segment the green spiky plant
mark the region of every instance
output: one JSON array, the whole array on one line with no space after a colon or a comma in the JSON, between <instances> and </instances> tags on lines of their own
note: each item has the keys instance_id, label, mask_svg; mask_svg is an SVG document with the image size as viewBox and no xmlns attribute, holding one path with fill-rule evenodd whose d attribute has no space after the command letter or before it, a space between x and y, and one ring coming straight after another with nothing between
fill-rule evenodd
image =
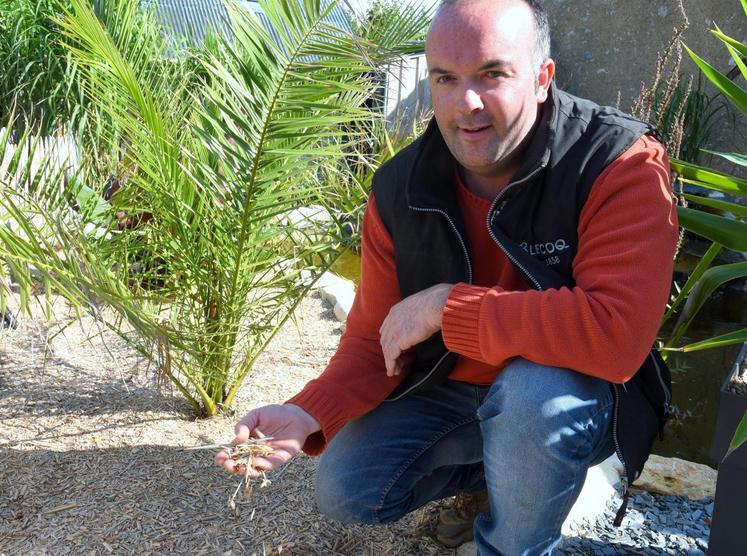
<instances>
[{"instance_id":1,"label":"green spiky plant","mask_svg":"<svg viewBox=\"0 0 747 556\"><path fill-rule=\"evenodd\" d=\"M747 180L742 179L679 160L673 159L670 166L679 181L732 196L737 202L685 194L681 194L684 199L702 208L677 207L680 224L686 229L711 241L711 245L671 304L664 318L665 322L674 315L679 315L671 335L664 345L665 350L677 350L687 352L747 342L747 327L720 336L677 348L679 342L698 312L717 288L726 282L747 277L747 262L718 265L714 265L714 261L720 252L725 249L743 253L747 251L747 208L743 201L747 196ZM747 115L747 92L685 46L687 52L707 78L723 93L732 105ZM711 32L724 43L744 77L747 78L747 68L743 57L747 56L747 45L727 36L717 27ZM747 166L747 156L740 153L727 153L711 152L739 166ZM747 439L747 419L738 428L732 446L732 450ZM747 0L740 0L744 10L747 15Z\"/></svg>"},{"instance_id":2,"label":"green spiky plant","mask_svg":"<svg viewBox=\"0 0 747 556\"><path fill-rule=\"evenodd\" d=\"M363 130L374 115L363 104L372 92L370 43L330 24L325 16L332 6L319 0L262 3L262 9L281 38L279 45L253 14L230 7L233 36L199 59L201 80L178 64L152 64L151 59L163 55L159 41L132 40L142 13L134 0L112 0L109 22L97 15L86 0L70 0L71 7L60 20L72 56L85 77L86 98L112 123L102 130L102 143L127 146L119 189L107 202L101 196L103 175L95 170L95 161L85 160L79 172L67 178L62 201L55 187L22 188L10 173L0 174L0 210L11 224L0 228L0 254L25 292L34 286L28 269L31 264L53 291L94 316L156 362L161 373L172 381L199 415L211 415L230 405L255 360L315 280L336 256L338 240L334 227L306 217L291 218L294 210L314 204L325 194L317 177L349 154L362 139L352 129Z\"/></svg>"},{"instance_id":3,"label":"green spiky plant","mask_svg":"<svg viewBox=\"0 0 747 556\"><path fill-rule=\"evenodd\" d=\"M0 120L7 123L10 113L14 112L15 132L22 134L26 126L43 135L50 135L64 126L80 114L84 100L76 69L69 55L59 40L59 28L54 19L58 12L70 4L65 0L0 0L0 76Z\"/></svg>"},{"instance_id":4,"label":"green spiky plant","mask_svg":"<svg viewBox=\"0 0 747 556\"><path fill-rule=\"evenodd\" d=\"M434 5L429 6L416 0L404 1L382 0L375 0L369 7L365 16L362 20L355 22L357 34L379 47L377 52L385 58L389 58L393 55L406 55L423 51L425 38L428 26L433 14ZM400 40L404 36L409 38L405 41Z\"/></svg>"}]
</instances>

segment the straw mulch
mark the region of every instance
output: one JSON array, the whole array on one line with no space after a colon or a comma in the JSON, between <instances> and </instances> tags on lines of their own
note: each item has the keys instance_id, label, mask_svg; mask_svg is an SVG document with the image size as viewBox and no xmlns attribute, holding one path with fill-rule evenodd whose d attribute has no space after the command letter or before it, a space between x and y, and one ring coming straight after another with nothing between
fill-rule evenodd
<instances>
[{"instance_id":1,"label":"straw mulch","mask_svg":"<svg viewBox=\"0 0 747 556\"><path fill-rule=\"evenodd\" d=\"M0 555L41 554L346 554L353 555L454 554L427 537L440 505L432 504L394 525L377 527L340 525L320 515L312 503L315 460L302 455L268 477L272 483L264 488L255 485L249 501L237 496L235 512L228 503L239 482L212 465L213 451L186 450L182 448L231 441L235 416L194 421L187 404L169 389L157 389L153 371L120 340L107 332L96 338L96 325L87 319L77 323L60 305L56 322L47 323L41 318L22 318L17 330L0 330ZM283 401L321 371L339 341L340 327L323 301L315 294L301 304L296 325L290 322L261 358L237 399L236 408L241 415L255 405ZM61 327L73 320L74 324L54 337Z\"/></svg>"}]
</instances>

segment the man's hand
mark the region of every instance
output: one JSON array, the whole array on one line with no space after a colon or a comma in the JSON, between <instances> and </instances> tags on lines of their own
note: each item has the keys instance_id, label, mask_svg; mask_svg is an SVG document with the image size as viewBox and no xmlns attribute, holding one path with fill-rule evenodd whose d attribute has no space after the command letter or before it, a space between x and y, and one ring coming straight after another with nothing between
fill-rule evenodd
<instances>
[{"instance_id":1,"label":"man's hand","mask_svg":"<svg viewBox=\"0 0 747 556\"><path fill-rule=\"evenodd\" d=\"M407 297L392 307L380 328L380 340L384 356L388 376L399 375L403 369L402 355L405 351L428 338L441 328L442 315L445 304L453 284L438 284L427 289Z\"/></svg>"},{"instance_id":2,"label":"man's hand","mask_svg":"<svg viewBox=\"0 0 747 556\"><path fill-rule=\"evenodd\" d=\"M252 410L239 421L235 428L236 437L233 441L234 446L243 443L251 437L258 438L262 436L272 437L265 443L274 449L273 453L265 457L255 457L252 469L245 469L237 464L224 449L215 456L215 464L222 467L231 474L248 472L249 477L256 477L263 471L274 469L289 460L300 451L307 437L311 434L320 430L320 425L312 416L298 406L291 404L283 405L269 405Z\"/></svg>"}]
</instances>

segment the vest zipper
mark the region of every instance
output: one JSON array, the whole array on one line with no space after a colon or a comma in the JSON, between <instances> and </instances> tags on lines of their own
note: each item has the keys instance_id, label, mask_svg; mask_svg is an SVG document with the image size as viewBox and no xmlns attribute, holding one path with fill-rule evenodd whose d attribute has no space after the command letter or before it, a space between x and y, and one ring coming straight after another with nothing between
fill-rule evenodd
<instances>
[{"instance_id":1,"label":"vest zipper","mask_svg":"<svg viewBox=\"0 0 747 556\"><path fill-rule=\"evenodd\" d=\"M660 367L653 354L654 353L649 353L649 357L651 357L653 363L656 370L657 376L661 385L662 389L664 393L665 399L664 405L665 415L669 414L670 391L667 388L661 373Z\"/></svg>"},{"instance_id":2,"label":"vest zipper","mask_svg":"<svg viewBox=\"0 0 747 556\"><path fill-rule=\"evenodd\" d=\"M523 273L532 283L538 291L542 291L543 289L539 283L529 272L524 266L509 253L505 247L501 242L494 234L490 227L490 216L488 216L488 230L490 235L496 244L497 244L514 266L518 267Z\"/></svg>"},{"instance_id":3,"label":"vest zipper","mask_svg":"<svg viewBox=\"0 0 747 556\"><path fill-rule=\"evenodd\" d=\"M409 204L408 208L415 211L424 212L434 212L443 215L449 223L457 238L462 248L468 268L468 279L467 283L471 284L473 280L473 273L470 258L464 241L453 221L446 212L439 209L415 207Z\"/></svg>"},{"instance_id":4,"label":"vest zipper","mask_svg":"<svg viewBox=\"0 0 747 556\"><path fill-rule=\"evenodd\" d=\"M392 398L387 398L383 401L388 402L396 401L402 398L406 395L410 393L413 389L417 388L429 379L435 371L440 365L449 353L448 349L441 357L433 367L429 370L427 374L420 379L417 383L411 385L397 396Z\"/></svg>"},{"instance_id":5,"label":"vest zipper","mask_svg":"<svg viewBox=\"0 0 747 556\"><path fill-rule=\"evenodd\" d=\"M630 493L628 482L628 471L619 444L617 432L617 421L619 409L619 400L618 385L613 383L613 388L615 396L615 410L613 420L613 441L617 455L623 466L624 475L621 480L623 500L620 507L617 512L613 522L613 526L618 527L620 526L627 509ZM669 403L670 397L669 392L662 377L659 365L652 353L648 355L651 357L665 397L664 409L666 414L668 414Z\"/></svg>"},{"instance_id":6,"label":"vest zipper","mask_svg":"<svg viewBox=\"0 0 747 556\"><path fill-rule=\"evenodd\" d=\"M468 283L472 284L473 278L473 274L472 267L468 252L464 241L453 221L446 212L438 209L431 209L411 206L413 205L408 205L408 209L421 212L434 212L443 215L449 223L457 238L461 246L467 263L468 273ZM438 368L450 352L447 350L427 373L416 383L412 385L394 398L388 398L384 401L390 402L397 401L428 380Z\"/></svg>"},{"instance_id":7,"label":"vest zipper","mask_svg":"<svg viewBox=\"0 0 747 556\"><path fill-rule=\"evenodd\" d=\"M530 173L518 181L509 183L494 199L488 211L486 226L490 236L515 267L518 267L538 291L544 290L539 282L515 257L513 257L502 243L496 236L492 230L491 223L493 216L499 212L494 211L497 202L511 189L527 181L536 175L539 171L545 167L545 164L541 164Z\"/></svg>"},{"instance_id":8,"label":"vest zipper","mask_svg":"<svg viewBox=\"0 0 747 556\"><path fill-rule=\"evenodd\" d=\"M612 384L615 399L612 429L614 449L623 467L623 476L621 480L623 501L617 512L612 525L618 528L621 524L624 516L626 512L629 498L628 471L619 443L617 428L618 423L619 403L619 397L618 384Z\"/></svg>"}]
</instances>

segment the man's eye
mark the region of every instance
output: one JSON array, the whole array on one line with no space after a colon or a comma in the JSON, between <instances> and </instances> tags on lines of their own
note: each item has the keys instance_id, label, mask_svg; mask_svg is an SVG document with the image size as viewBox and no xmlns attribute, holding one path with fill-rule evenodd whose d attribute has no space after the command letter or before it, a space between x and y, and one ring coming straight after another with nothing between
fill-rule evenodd
<instances>
[{"instance_id":1,"label":"man's eye","mask_svg":"<svg viewBox=\"0 0 747 556\"><path fill-rule=\"evenodd\" d=\"M490 71L487 71L485 75L490 79L493 79L501 77L505 74L504 73L500 71L494 70Z\"/></svg>"},{"instance_id":2,"label":"man's eye","mask_svg":"<svg viewBox=\"0 0 747 556\"><path fill-rule=\"evenodd\" d=\"M441 75L436 79L436 83L440 84L444 84L449 82L453 80L453 77L448 75Z\"/></svg>"}]
</instances>

